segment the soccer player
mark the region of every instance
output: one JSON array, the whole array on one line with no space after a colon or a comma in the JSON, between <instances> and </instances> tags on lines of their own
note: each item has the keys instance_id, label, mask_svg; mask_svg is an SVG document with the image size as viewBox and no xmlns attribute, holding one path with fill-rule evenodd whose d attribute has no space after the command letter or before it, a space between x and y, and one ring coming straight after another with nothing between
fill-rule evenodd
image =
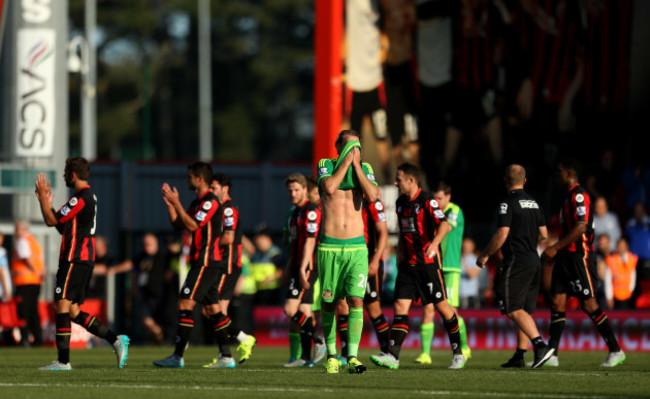
<instances>
[{"instance_id":1,"label":"soccer player","mask_svg":"<svg viewBox=\"0 0 650 399\"><path fill-rule=\"evenodd\" d=\"M578 182L580 167L576 160L567 159L560 162L558 168L558 183L567 191L560 215L562 235L558 242L546 248L542 254L542 259L549 261L556 260L553 268L544 268L544 271L552 270L550 281L552 298L551 305L551 318L549 346L554 349L556 357L562 333L566 322L566 310L567 296L572 295L578 298L582 310L590 317L609 348L609 355L601 367L614 367L622 363L626 358L625 353L621 350L605 311L597 304L595 280L597 282L596 254L593 247L593 204L589 195ZM544 275L544 282L548 281L548 275Z\"/></svg>"},{"instance_id":2,"label":"soccer player","mask_svg":"<svg viewBox=\"0 0 650 399\"><path fill-rule=\"evenodd\" d=\"M153 364L159 367L176 368L184 367L183 355L194 327L193 310L197 302L203 304L212 324L216 340L222 350L222 357L232 358L228 344L229 336L227 331L232 321L221 311L218 301L218 292L216 282L223 272L222 252L218 249L221 237L223 218L223 207L218 197L210 191L209 185L212 178L212 170L209 164L202 162L196 162L188 166L188 189L194 193L196 197L186 211L183 207L176 187L170 187L168 183L162 184L162 196L167 208L169 218L172 225L176 230L185 230L191 234L192 240L190 251L190 269L180 292L179 313L175 350L173 354L163 359L154 361Z\"/></svg>"},{"instance_id":3,"label":"soccer player","mask_svg":"<svg viewBox=\"0 0 650 399\"><path fill-rule=\"evenodd\" d=\"M129 338L125 335L117 335L93 316L81 310L80 306L83 302L91 279L94 265L97 200L88 183L90 167L88 161L81 157L71 157L66 160L64 179L67 187L74 189L74 194L56 213L52 207L53 194L51 190L51 184L42 173L38 174L35 184L37 196L44 221L47 226L53 226L63 235L54 292L54 304L56 331L56 343L58 358L49 365L39 368L39 370L71 370L69 345L71 333L71 320L83 327L89 332L104 339L112 345L117 357L117 364L120 369L127 365Z\"/></svg>"},{"instance_id":4,"label":"soccer player","mask_svg":"<svg viewBox=\"0 0 650 399\"><path fill-rule=\"evenodd\" d=\"M233 296L236 284L242 272L242 238L243 234L239 210L230 197L230 191L232 184L230 177L224 173L214 173L210 185L210 189L221 201L223 209L222 234L220 240L220 247L225 265L225 271L215 283L217 287L219 305L222 313L228 315L229 303ZM239 342L237 349L239 356L239 363L245 362L251 355L257 339L240 330L236 330L232 323L228 329L230 336ZM221 347L221 354L218 358L214 358L210 364L203 366L207 368L222 367L235 367L234 359L223 356L223 351ZM205 306L203 311L205 316L207 311Z\"/></svg>"},{"instance_id":5,"label":"soccer player","mask_svg":"<svg viewBox=\"0 0 650 399\"><path fill-rule=\"evenodd\" d=\"M448 334L453 353L450 369L459 369L464 367L466 360L461 350L458 320L453 308L448 303L441 269L442 263L440 244L450 228L444 213L440 208L438 203L431 194L424 191L419 187L420 169L410 163L403 163L397 169L395 183L401 195L396 202L396 209L400 231L399 240L400 257L395 287L394 317L391 328L389 353L370 356L376 365L393 369L399 368L399 357L401 346L409 331L409 309L414 300L421 298L423 305L432 303L441 316Z\"/></svg>"},{"instance_id":6,"label":"soccer player","mask_svg":"<svg viewBox=\"0 0 650 399\"><path fill-rule=\"evenodd\" d=\"M524 367L524 356L530 339L534 347L535 355L532 368L540 368L552 357L554 349L545 344L531 315L535 309L535 303L539 289L540 260L537 250L537 243L546 240L548 235L543 214L536 200L524 191L526 176L524 166L513 164L506 169L504 180L509 195L499 205L498 223L499 228L485 249L477 259L477 266L484 268L491 255L502 249L503 256L495 280L497 299L501 313L508 316L518 327L518 347L513 357L501 367Z\"/></svg>"},{"instance_id":7,"label":"soccer player","mask_svg":"<svg viewBox=\"0 0 650 399\"><path fill-rule=\"evenodd\" d=\"M326 373L337 373L339 369L336 347L336 323L335 318L336 302L345 297L349 306L348 373L363 373L367 369L357 358L363 323L363 299L365 292L368 273L368 251L364 237L364 226L362 214L362 202L364 194L370 202L375 202L378 197L378 189L372 168L369 164L361 162L360 137L359 132L352 130L342 130L336 139L335 146L339 155L338 159L320 159L318 166L318 180L321 193L321 202L323 209L323 226L318 252L322 296L322 322L328 353ZM304 267L301 271L301 279L305 284L309 284L307 271Z\"/></svg>"},{"instance_id":8,"label":"soccer player","mask_svg":"<svg viewBox=\"0 0 650 399\"><path fill-rule=\"evenodd\" d=\"M459 206L451 201L451 186L445 182L440 182L433 194L434 197L445 214L447 221L451 227L451 231L444 237L441 244L443 264L443 274L448 301L457 315L461 340L461 350L466 359L471 358L471 350L468 345L466 328L464 320L458 313L460 280L461 274L461 248L465 223L463 211ZM430 350L434 332L434 307L431 303L423 307L423 317L421 327L421 339L422 353L415 359L415 363L426 364L431 364Z\"/></svg>"},{"instance_id":9,"label":"soccer player","mask_svg":"<svg viewBox=\"0 0 650 399\"><path fill-rule=\"evenodd\" d=\"M315 329L312 316L312 304L314 300L313 285L319 275L314 262L314 251L319 230L321 217L321 212L317 205L309 201L307 193L307 180L302 174L294 173L285 179L285 185L288 191L291 202L295 206L289 222L290 257L287 268L289 280L288 290L284 308L285 314L291 319L290 333L300 333L301 357L283 365L287 367L293 367L312 366L324 358L325 346L323 340L315 334ZM301 281L300 274L304 267L308 284ZM314 342L314 354L312 358L312 342Z\"/></svg>"},{"instance_id":10,"label":"soccer player","mask_svg":"<svg viewBox=\"0 0 650 399\"><path fill-rule=\"evenodd\" d=\"M373 325L382 353L388 353L389 341L389 325L383 314L380 301L383 282L384 268L383 254L388 240L388 231L386 223L386 217L384 203L379 199L371 203L364 198L362 214L364 225L364 236L368 250L368 260L369 268L365 294L363 300L364 306ZM345 300L339 300L337 306L337 324L339 336L341 343L341 365L347 365L347 353L349 309Z\"/></svg>"}]
</instances>

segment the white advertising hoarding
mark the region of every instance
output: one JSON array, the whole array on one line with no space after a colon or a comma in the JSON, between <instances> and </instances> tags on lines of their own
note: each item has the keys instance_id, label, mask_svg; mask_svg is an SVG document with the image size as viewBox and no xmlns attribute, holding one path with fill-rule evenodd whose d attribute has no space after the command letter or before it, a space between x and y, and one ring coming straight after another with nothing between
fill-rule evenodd
<instances>
[{"instance_id":1,"label":"white advertising hoarding","mask_svg":"<svg viewBox=\"0 0 650 399\"><path fill-rule=\"evenodd\" d=\"M52 156L55 133L55 53L56 33L54 29L40 28L22 28L17 31L17 46L16 58L17 62L16 119L16 133L15 150L17 156L28 157L45 157Z\"/></svg>"}]
</instances>

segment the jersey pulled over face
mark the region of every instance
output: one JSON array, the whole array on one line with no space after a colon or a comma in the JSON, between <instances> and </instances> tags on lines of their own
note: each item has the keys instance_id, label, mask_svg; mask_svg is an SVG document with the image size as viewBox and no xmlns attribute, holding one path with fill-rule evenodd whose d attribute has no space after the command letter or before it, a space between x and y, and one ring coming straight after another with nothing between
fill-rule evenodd
<instances>
[{"instance_id":1,"label":"jersey pulled over face","mask_svg":"<svg viewBox=\"0 0 650 399\"><path fill-rule=\"evenodd\" d=\"M59 258L60 262L70 262L94 265L95 257L95 238L97 203L97 198L92 192L90 186L86 186L81 189L72 196L55 214L58 223L55 228L62 234L61 250Z\"/></svg>"}]
</instances>

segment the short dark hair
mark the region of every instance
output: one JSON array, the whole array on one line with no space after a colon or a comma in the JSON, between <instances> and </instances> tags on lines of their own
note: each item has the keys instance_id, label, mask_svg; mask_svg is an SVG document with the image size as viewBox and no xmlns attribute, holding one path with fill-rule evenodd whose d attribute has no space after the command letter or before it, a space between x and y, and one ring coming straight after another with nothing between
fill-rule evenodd
<instances>
[{"instance_id":1,"label":"short dark hair","mask_svg":"<svg viewBox=\"0 0 650 399\"><path fill-rule=\"evenodd\" d=\"M524 167L520 165L516 164L512 164L507 167L504 175L506 183L511 186L516 185L524 184L526 180L526 171Z\"/></svg>"},{"instance_id":2,"label":"short dark hair","mask_svg":"<svg viewBox=\"0 0 650 399\"><path fill-rule=\"evenodd\" d=\"M337 147L342 144L343 140L344 137L348 136L352 136L358 139L359 141L360 137L360 133L354 130L342 130L338 135L334 145L337 146Z\"/></svg>"},{"instance_id":3,"label":"short dark hair","mask_svg":"<svg viewBox=\"0 0 650 399\"><path fill-rule=\"evenodd\" d=\"M226 174L221 172L217 172L213 174L211 181L216 181L219 185L231 188L232 186L232 181L230 177Z\"/></svg>"},{"instance_id":4,"label":"short dark hair","mask_svg":"<svg viewBox=\"0 0 650 399\"><path fill-rule=\"evenodd\" d=\"M88 180L89 177L90 167L89 161L82 157L77 156L75 157L70 157L66 159L65 171L70 172L74 172L77 176L78 179L83 180Z\"/></svg>"},{"instance_id":5,"label":"short dark hair","mask_svg":"<svg viewBox=\"0 0 650 399\"><path fill-rule=\"evenodd\" d=\"M306 180L305 176L300 173L294 173L290 175L285 179L285 187L289 187L289 184L294 183L294 182L299 184L304 188L308 187L307 182L307 178Z\"/></svg>"},{"instance_id":6,"label":"short dark hair","mask_svg":"<svg viewBox=\"0 0 650 399\"><path fill-rule=\"evenodd\" d=\"M402 171L405 175L413 177L416 182L419 183L421 173L419 168L411 163L405 162L398 166L397 169L398 171Z\"/></svg>"},{"instance_id":7,"label":"short dark hair","mask_svg":"<svg viewBox=\"0 0 650 399\"><path fill-rule=\"evenodd\" d=\"M313 189L318 187L318 185L316 177L312 176L308 176L307 178L306 176L307 183L307 187L308 191L312 191Z\"/></svg>"},{"instance_id":8,"label":"short dark hair","mask_svg":"<svg viewBox=\"0 0 650 399\"><path fill-rule=\"evenodd\" d=\"M440 181L436 187L436 191L435 192L441 191L446 195L450 195L451 193L451 187L448 183L444 181Z\"/></svg>"},{"instance_id":9,"label":"short dark hair","mask_svg":"<svg viewBox=\"0 0 650 399\"><path fill-rule=\"evenodd\" d=\"M579 178L581 171L581 166L580 162L575 159L569 158L565 158L559 162L559 167L574 175L577 178Z\"/></svg>"},{"instance_id":10,"label":"short dark hair","mask_svg":"<svg viewBox=\"0 0 650 399\"><path fill-rule=\"evenodd\" d=\"M193 175L197 177L202 177L208 185L212 180L213 173L210 165L204 162L198 161L188 166L188 171Z\"/></svg>"}]
</instances>

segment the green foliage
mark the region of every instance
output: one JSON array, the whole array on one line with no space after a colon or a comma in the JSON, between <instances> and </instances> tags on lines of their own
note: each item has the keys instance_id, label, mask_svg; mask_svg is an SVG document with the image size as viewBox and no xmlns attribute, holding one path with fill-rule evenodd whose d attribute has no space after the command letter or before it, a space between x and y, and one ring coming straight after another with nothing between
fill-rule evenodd
<instances>
[{"instance_id":1,"label":"green foliage","mask_svg":"<svg viewBox=\"0 0 650 399\"><path fill-rule=\"evenodd\" d=\"M101 158L125 158L129 153L141 158L145 147L152 146L162 158L195 158L198 153L198 86L203 83L198 81L197 1L175 0L106 0L97 2L98 50L97 94L98 98L98 153ZM313 2L305 0L220 0L211 2L212 78L213 99L214 153L218 160L248 160L288 158L308 160L311 154L305 154L309 132L296 132L297 110L311 107L313 92ZM84 33L84 0L69 0L72 35ZM70 83L72 136L77 138L80 114L78 110L79 92L78 79L72 78ZM146 115L151 115L151 124L146 123ZM144 75L145 65L151 75Z\"/></svg>"}]
</instances>

